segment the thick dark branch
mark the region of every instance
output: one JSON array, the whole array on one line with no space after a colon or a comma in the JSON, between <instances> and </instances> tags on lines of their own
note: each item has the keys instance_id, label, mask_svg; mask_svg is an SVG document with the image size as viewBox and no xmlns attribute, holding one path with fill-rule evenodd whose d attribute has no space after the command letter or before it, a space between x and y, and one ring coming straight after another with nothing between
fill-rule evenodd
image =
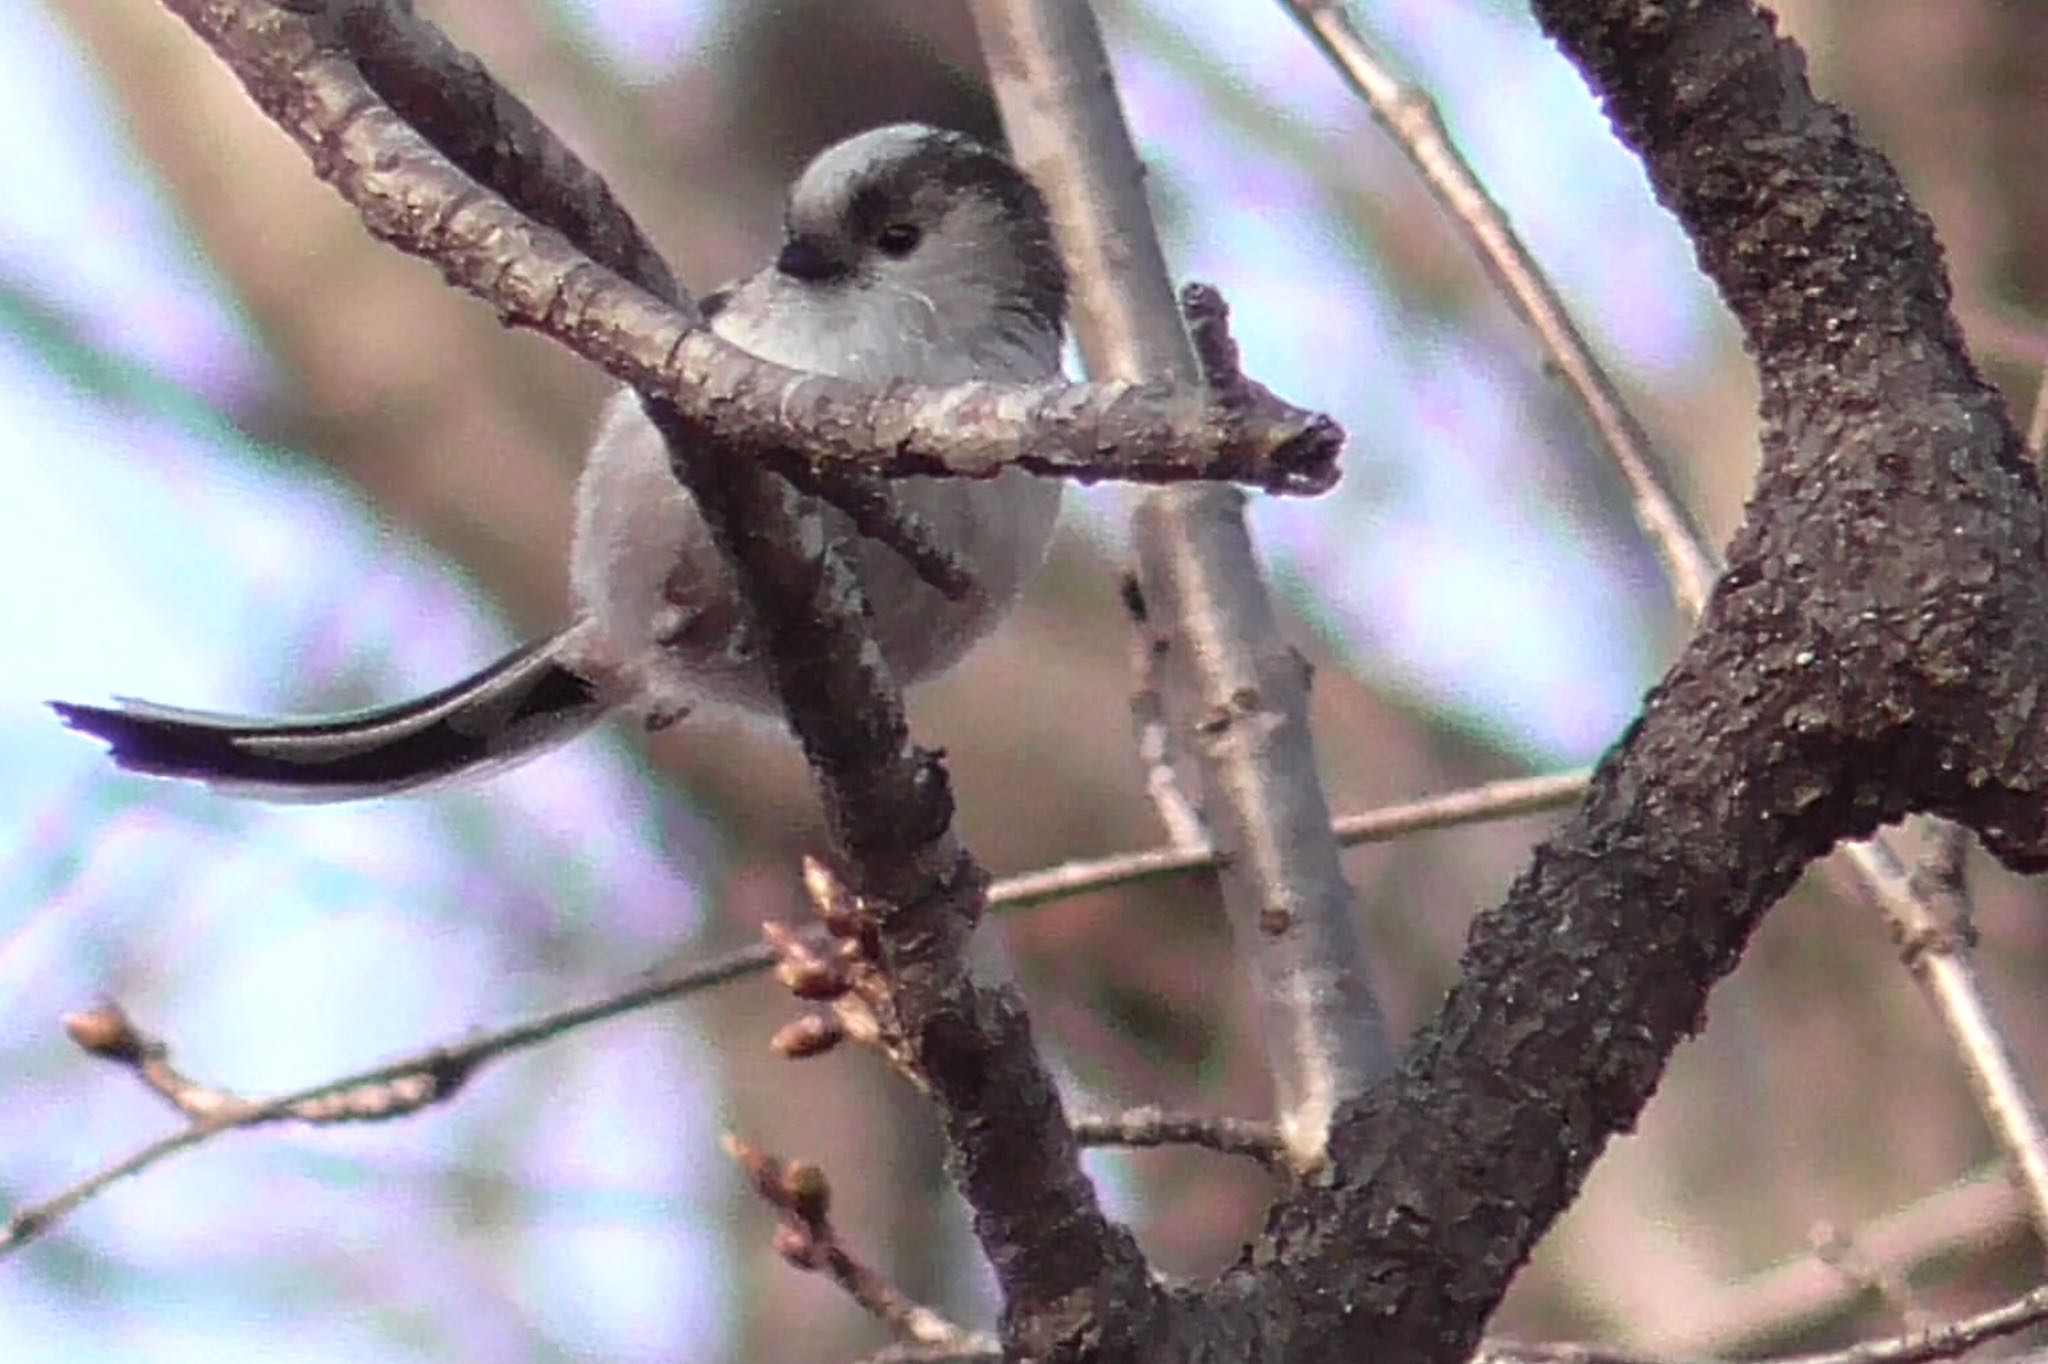
<instances>
[{"instance_id":1,"label":"thick dark branch","mask_svg":"<svg viewBox=\"0 0 2048 1364\"><path fill-rule=\"evenodd\" d=\"M1393 1080L1345 1115L1331 1143L1331 1177L1277 1216L1243 1283L1266 1319L1290 1320L1290 1359L1454 1360L1465 1357L1516 1268L1573 1195L1608 1138L1634 1124L1674 1047L1700 1025L1709 987L1733 966L1757 922L1815 855L1914 809L1937 809L1974 825L1993 849L2021 866L2048 863L2048 810L2037 735L2048 642L2041 493L2005 410L1964 354L1933 235L1887 163L1807 88L1800 56L1746 0L1534 0L1537 15L1592 82L1743 326L1763 377L1763 460L1757 492L1697 635L1595 776L1584 807L1536 856L1503 905L1474 922L1460 980Z\"/></svg>"},{"instance_id":2,"label":"thick dark branch","mask_svg":"<svg viewBox=\"0 0 2048 1364\"><path fill-rule=\"evenodd\" d=\"M1013 464L1047 476L1156 482L1226 478L1281 492L1315 492L1332 485L1343 432L1329 418L1293 407L1252 384L1249 403L1216 403L1200 383L890 386L884 390L784 369L746 355L695 326L695 315L597 180L469 57L391 0L338 0L313 18L292 11L322 8L307 0L165 0L228 62L259 105L306 149L318 173L359 210L373 234L438 266L450 282L491 304L507 324L538 329L645 393L662 396L724 445L765 450L792 447L807 461L877 474L988 477ZM360 64L348 44L360 36L368 45Z\"/></svg>"}]
</instances>

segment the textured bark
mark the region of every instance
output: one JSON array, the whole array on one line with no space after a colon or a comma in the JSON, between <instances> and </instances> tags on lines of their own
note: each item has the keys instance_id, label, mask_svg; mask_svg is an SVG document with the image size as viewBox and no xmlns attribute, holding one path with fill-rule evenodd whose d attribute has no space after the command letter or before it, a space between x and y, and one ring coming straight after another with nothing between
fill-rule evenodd
<instances>
[{"instance_id":1,"label":"textured bark","mask_svg":"<svg viewBox=\"0 0 2048 1364\"><path fill-rule=\"evenodd\" d=\"M1964 821L2014 867L2048 866L2039 683L2048 661L2042 492L2004 408L1964 352L1933 234L1885 161L1807 88L1801 57L1747 0L1534 0L1538 18L1588 77L1741 324L1762 376L1763 460L1755 496L1698 633L1595 776L1585 804L1471 934L1460 980L1390 1079L1338 1115L1323 1176L1276 1208L1266 1234L1222 1281L1161 1294L1127 1234L1100 1214L1014 992L977 987L959 953L980 902L980 873L953 839L944 770L911 742L892 686L864 666L859 606L833 556L801 549L801 510L773 477L717 459L704 422L663 407L690 481L752 590L777 681L862 888L888 903L884 945L910 1045L928 1079L1005 1300L1005 1340L1029 1357L1444 1361L1465 1357L1516 1269L1575 1193L1610 1136L1629 1127L1762 916L1816 855L1913 809ZM356 93L323 107L347 83L275 7L248 0L173 0L383 232L402 237L518 321L583 320L560 330L649 384L717 394L714 355L677 341L675 312L618 293L550 233L494 216L486 197L436 198L453 185L408 151L378 159L407 130ZM613 211L587 194L562 207L547 184L523 202L581 242L576 213ZM763 443L779 429L724 419L719 435Z\"/></svg>"},{"instance_id":2,"label":"textured bark","mask_svg":"<svg viewBox=\"0 0 2048 1364\"><path fill-rule=\"evenodd\" d=\"M1816 855L1911 810L1931 809L1968 823L2012 866L2038 869L2044 857L2039 677L2048 661L2041 490L2007 413L1964 351L1932 232L1881 155L1858 141L1847 118L1808 90L1801 55L1745 0L1536 2L1539 20L1588 77L1742 326L1762 379L1763 460L1755 495L1699 632L1598 771L1584 807L1539 853L1502 905L1473 924L1460 982L1412 1047L1400 1074L1340 1122L1327 1182L1280 1212L1240 1272L1264 1342L1290 1317L1290 1359L1452 1360L1466 1354L1518 1265L1574 1194L1609 1137L1632 1126L1675 1046L1701 1024L1708 988L1733 966L1758 920Z\"/></svg>"}]
</instances>

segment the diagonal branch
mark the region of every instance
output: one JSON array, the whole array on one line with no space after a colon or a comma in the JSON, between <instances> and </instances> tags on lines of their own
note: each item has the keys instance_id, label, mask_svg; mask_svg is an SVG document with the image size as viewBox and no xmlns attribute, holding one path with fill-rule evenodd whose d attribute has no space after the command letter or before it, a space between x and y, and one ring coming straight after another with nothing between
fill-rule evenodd
<instances>
[{"instance_id":1,"label":"diagonal branch","mask_svg":"<svg viewBox=\"0 0 2048 1364\"><path fill-rule=\"evenodd\" d=\"M2039 1289L1970 1317L1889 1338L1862 1341L1841 1349L1815 1353L1772 1357L1766 1364L1922 1364L1955 1359L1972 1350L2048 1322L2048 1287ZM1640 1353L1625 1349L1583 1344L1539 1344L1489 1340L1473 1355L1473 1364L1704 1364L1699 1360Z\"/></svg>"},{"instance_id":2,"label":"diagonal branch","mask_svg":"<svg viewBox=\"0 0 2048 1364\"><path fill-rule=\"evenodd\" d=\"M860 585L811 504L756 457L791 440L790 422L846 419L854 442L918 454L918 433L874 421L874 412L915 407L902 388L885 389L865 416L831 399L863 396L860 387L796 374L774 382L780 400L759 411L765 368L691 325L695 320L597 266L560 235L587 231L588 222L532 223L476 177L515 178L495 156L432 146L393 111L333 34L263 0L165 0L207 41L380 236L431 258L451 280L491 298L508 320L538 324L633 379L751 608L763 664L817 780L835 840L852 867L856 889L874 903L907 1045L926 1080L953 1149L955 1172L1014 1323L1055 1323L1111 1311L1139 1317L1158 1293L1129 1233L1104 1217L1015 990L980 986L967 971L963 949L985 905L986 876L953 836L951 791L940 759L910 741L899 691L868 634ZM1024 396L1068 417L1091 401L1086 390ZM994 389L963 399L1004 409ZM1129 387L1099 411L1130 406ZM1201 396L1202 424L1216 422ZM586 205L597 220L610 206Z\"/></svg>"},{"instance_id":3,"label":"diagonal branch","mask_svg":"<svg viewBox=\"0 0 2048 1364\"><path fill-rule=\"evenodd\" d=\"M1723 571L1719 556L1670 488L1649 438L1512 226L1452 142L1427 92L1397 77L1367 42L1343 7L1328 0L1283 0L1289 9L1415 166L1433 195L1466 234L1474 251L1543 346L1630 489L1639 523L1663 562L1676 600L1688 618L1697 624L1712 583ZM2041 1227L2048 1228L2048 1130L2027 1091L1966 954L1958 946L1914 959L1915 972L1958 1053L1992 1134L2013 1159ZM1863 888L1885 913L1895 935L1916 941L1929 936L1941 919L1941 908L1906 875L1891 837L1881 834L1846 847L1845 858Z\"/></svg>"},{"instance_id":4,"label":"diagonal branch","mask_svg":"<svg viewBox=\"0 0 2048 1364\"><path fill-rule=\"evenodd\" d=\"M1659 556L1682 608L1696 620L1721 569L1712 547L1670 486L1651 440L1573 320L1555 288L1453 142L1428 92L1396 76L1376 55L1338 0L1281 0L1412 163L1435 199L1465 232L1479 258L1508 301L1538 337L1629 486L1639 526Z\"/></svg>"},{"instance_id":5,"label":"diagonal branch","mask_svg":"<svg viewBox=\"0 0 2048 1364\"><path fill-rule=\"evenodd\" d=\"M1248 403L1216 404L1200 383L866 386L782 368L746 355L697 326L695 312L632 229L595 178L475 62L394 0L166 0L230 65L259 106L306 150L317 172L360 212L373 234L436 265L451 283L491 304L506 324L539 329L637 389L665 398L722 444L793 453L780 458L886 475L991 477L1013 464L1047 476L1152 480L1239 479L1277 491L1317 492L1334 482L1342 432L1329 418L1290 406L1255 385ZM359 63L348 44L358 36L371 46ZM416 129L394 105L418 112L425 122Z\"/></svg>"},{"instance_id":6,"label":"diagonal branch","mask_svg":"<svg viewBox=\"0 0 2048 1364\"><path fill-rule=\"evenodd\" d=\"M1283 1210L1254 1261L1284 1266L1248 1290L1282 1294L1304 1359L1454 1360L1469 1350L1516 1267L1572 1196L1609 1136L1633 1123L1674 1047L1699 1024L1708 988L1734 964L1755 925L1814 855L1917 807L1964 814L2009 860L2037 866L2044 856L2035 734L2048 608L2041 570L2048 519L2008 415L1965 354L1932 234L1893 173L1806 84L1800 56L1746 0L1535 0L1538 17L1593 83L1744 327L1763 376L1764 458L1757 493L1698 632L1594 778L1586 800L1495 910L1474 921L1460 980L1391 1083L1343 1118L1331 1146L1336 1177Z\"/></svg>"}]
</instances>

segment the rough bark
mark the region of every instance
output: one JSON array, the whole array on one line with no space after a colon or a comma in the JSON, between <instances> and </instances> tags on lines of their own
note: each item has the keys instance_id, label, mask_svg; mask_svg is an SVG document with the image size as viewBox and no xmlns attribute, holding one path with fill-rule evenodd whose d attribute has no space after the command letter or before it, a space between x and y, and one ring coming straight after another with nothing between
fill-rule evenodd
<instances>
[{"instance_id":1,"label":"rough bark","mask_svg":"<svg viewBox=\"0 0 2048 1364\"><path fill-rule=\"evenodd\" d=\"M1933 233L1885 160L1807 86L1802 57L1747 0L1536 0L1537 17L1595 88L1741 325L1762 377L1762 465L1754 497L1699 631L1596 774L1584 807L1536 855L1503 904L1474 922L1458 985L1412 1046L1399 1075L1339 1121L1326 1183L1280 1211L1238 1273L1265 1343L1288 1318L1290 1359L1448 1360L1463 1357L1534 1242L1569 1202L1609 1137L1632 1126L1677 1044L1701 1025L1708 989L1733 966L1756 923L1814 857L1911 810L1933 810L1966 823L2015 868L2045 866L2039 685L2046 654L2041 487L2006 410L1965 353Z\"/></svg>"}]
</instances>

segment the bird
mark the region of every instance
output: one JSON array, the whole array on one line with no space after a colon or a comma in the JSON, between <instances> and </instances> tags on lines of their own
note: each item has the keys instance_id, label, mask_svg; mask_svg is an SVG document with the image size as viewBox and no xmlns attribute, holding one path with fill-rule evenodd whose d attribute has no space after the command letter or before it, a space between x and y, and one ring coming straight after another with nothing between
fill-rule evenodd
<instances>
[{"instance_id":1,"label":"bird","mask_svg":"<svg viewBox=\"0 0 2048 1364\"><path fill-rule=\"evenodd\" d=\"M629 387L607 401L578 484L569 576L574 612L567 626L426 697L320 719L258 720L121 698L108 706L51 702L62 723L107 743L113 762L134 773L198 781L227 794L279 801L338 802L416 791L501 770L584 733L607 714L624 711L653 730L707 704L772 717L778 708L769 678L746 638L744 602L695 502L671 472L668 448ZM774 364L866 383L1042 382L1059 377L1068 288L1047 205L1029 178L1003 154L961 132L897 123L857 134L822 150L799 172L786 197L781 244L766 265L702 300L708 326L723 340ZM1061 483L1013 469L987 480L902 477L888 490L972 576L968 591L949 598L891 547L860 535L841 512L826 506L825 520L850 542L850 559L867 595L875 640L899 682L920 682L945 671L1000 622L1044 559L1060 510Z\"/></svg>"}]
</instances>

